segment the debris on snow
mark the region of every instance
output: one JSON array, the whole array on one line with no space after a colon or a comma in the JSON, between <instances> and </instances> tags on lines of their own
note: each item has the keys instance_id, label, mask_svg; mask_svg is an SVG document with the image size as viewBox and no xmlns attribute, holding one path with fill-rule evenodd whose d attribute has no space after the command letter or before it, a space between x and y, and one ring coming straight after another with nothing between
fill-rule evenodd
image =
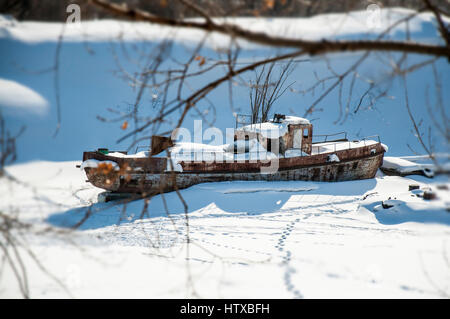
<instances>
[{"instance_id":1,"label":"debris on snow","mask_svg":"<svg viewBox=\"0 0 450 319\"><path fill-rule=\"evenodd\" d=\"M423 199L426 200L433 200L437 198L437 197L436 193L430 190L426 190L428 191L424 191L423 195Z\"/></svg>"}]
</instances>

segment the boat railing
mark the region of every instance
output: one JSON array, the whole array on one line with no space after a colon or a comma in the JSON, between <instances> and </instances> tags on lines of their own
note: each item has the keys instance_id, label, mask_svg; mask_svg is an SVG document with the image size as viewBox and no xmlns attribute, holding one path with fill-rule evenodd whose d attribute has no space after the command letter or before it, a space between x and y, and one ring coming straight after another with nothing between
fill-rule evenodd
<instances>
[{"instance_id":1,"label":"boat railing","mask_svg":"<svg viewBox=\"0 0 450 319\"><path fill-rule=\"evenodd\" d=\"M334 152L338 151L337 150L337 145L340 144L344 143L348 143L348 148L340 148L340 150L345 150L352 149L352 143L357 144L361 142L366 146L367 146L367 141L372 139L375 138L377 139L378 143L381 143L381 139L380 139L379 135L373 135L364 137L358 140L353 140L351 141L347 139L345 134L345 139L329 141L327 142L317 142L312 144L321 144L319 145L312 145L312 154L321 154L321 148L325 148L325 151L322 151L322 153L330 153L330 149L325 147L333 144ZM314 149L317 149L316 153L313 153ZM340 134L340 133L336 133L335 135ZM347 132L340 132L343 133L347 134L345 133Z\"/></svg>"},{"instance_id":2,"label":"boat railing","mask_svg":"<svg viewBox=\"0 0 450 319\"><path fill-rule=\"evenodd\" d=\"M368 136L361 139L362 140L366 141L368 139L373 138L377 138L379 144L380 142L381 144L381 140L379 135L370 135L372 136Z\"/></svg>"},{"instance_id":3,"label":"boat railing","mask_svg":"<svg viewBox=\"0 0 450 319\"><path fill-rule=\"evenodd\" d=\"M138 149L145 148L147 149L145 150L150 150L151 148L151 146L147 145L138 145L135 150L135 155L138 151Z\"/></svg>"},{"instance_id":4,"label":"boat railing","mask_svg":"<svg viewBox=\"0 0 450 319\"><path fill-rule=\"evenodd\" d=\"M250 160L257 160L259 159L266 160L269 152L259 151L255 151L240 153L209 151L200 151L185 149L175 155L176 157L180 156L185 159L191 161L198 161L217 162L217 160L223 161ZM361 143L365 146L368 146L368 141L376 138L379 144L381 141L379 135L374 135L365 137L358 140L354 140L350 141L346 139L336 140L320 143L320 145L312 145L312 155L335 152L338 150L336 146L340 145L339 150L346 150L354 148L356 147L351 145ZM311 156L309 155L305 155L301 148L291 148L288 150L296 150L300 151L300 156ZM347 147L342 147L343 143L347 144ZM332 150L326 146L330 146L334 146ZM285 158L286 158L285 154L279 154Z\"/></svg>"},{"instance_id":5,"label":"boat railing","mask_svg":"<svg viewBox=\"0 0 450 319\"><path fill-rule=\"evenodd\" d=\"M313 138L320 137L324 137L324 140L319 142L312 142L315 143L320 143L327 142L329 137L337 136L339 135L343 135L343 138L341 139L336 139L331 141L338 141L347 140L347 132L343 131L344 132L340 132L332 134L314 135ZM330 140L329 142L331 142Z\"/></svg>"}]
</instances>

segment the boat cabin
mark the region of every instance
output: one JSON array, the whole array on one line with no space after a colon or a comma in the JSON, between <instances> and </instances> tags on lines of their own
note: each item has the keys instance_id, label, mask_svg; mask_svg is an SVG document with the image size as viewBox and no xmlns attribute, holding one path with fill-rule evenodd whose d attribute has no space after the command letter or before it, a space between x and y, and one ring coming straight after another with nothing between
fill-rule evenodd
<instances>
[{"instance_id":1,"label":"boat cabin","mask_svg":"<svg viewBox=\"0 0 450 319\"><path fill-rule=\"evenodd\" d=\"M312 148L312 143L313 127L309 120L299 117L275 114L273 119L269 121L261 123L257 123L236 127L234 137L235 141L243 140L248 141L254 139L256 139L267 151L284 155L287 150L296 150L311 156ZM237 121L237 126L242 123L242 121Z\"/></svg>"}]
</instances>

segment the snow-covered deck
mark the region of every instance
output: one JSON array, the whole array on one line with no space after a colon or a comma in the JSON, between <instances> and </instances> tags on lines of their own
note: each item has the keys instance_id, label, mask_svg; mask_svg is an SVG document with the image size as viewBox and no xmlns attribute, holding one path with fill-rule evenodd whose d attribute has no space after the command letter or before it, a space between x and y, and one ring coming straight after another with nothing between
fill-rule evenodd
<instances>
[{"instance_id":1,"label":"snow-covered deck","mask_svg":"<svg viewBox=\"0 0 450 319\"><path fill-rule=\"evenodd\" d=\"M311 155L314 155L326 153L331 153L335 152L349 149L353 149L366 146L374 145L378 143L378 141L372 140L361 140L357 141L346 141L330 142L316 143L312 145L312 150Z\"/></svg>"}]
</instances>

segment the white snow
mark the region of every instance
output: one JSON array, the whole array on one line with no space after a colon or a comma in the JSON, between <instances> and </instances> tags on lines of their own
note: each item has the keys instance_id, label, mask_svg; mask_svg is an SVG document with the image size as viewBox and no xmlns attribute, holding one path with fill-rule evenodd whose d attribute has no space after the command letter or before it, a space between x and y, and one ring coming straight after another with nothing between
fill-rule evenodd
<instances>
[{"instance_id":1,"label":"white snow","mask_svg":"<svg viewBox=\"0 0 450 319\"><path fill-rule=\"evenodd\" d=\"M310 155L304 152L299 149L287 149L285 152L284 157L288 158L292 157L305 156L310 156Z\"/></svg>"},{"instance_id":2,"label":"white snow","mask_svg":"<svg viewBox=\"0 0 450 319\"><path fill-rule=\"evenodd\" d=\"M201 184L179 191L188 206L190 246L187 256L185 207L175 192L153 197L148 203L140 199L125 205L114 203L98 203L97 196L103 191L85 182L86 175L74 166L81 161L61 162L36 161L8 166L5 172L15 180L0 177L0 212L45 231L37 234L29 228L21 237L46 268L70 290L69 295L41 270L21 247L17 251L22 254L32 298L191 298L448 298L450 294L449 264L450 202L448 177L443 175L430 179L421 176L397 177L378 173L375 179L336 183L300 182L229 182ZM165 39L171 39L179 58L189 57L205 33L193 30L179 30L147 24L108 20L83 22L79 25L67 25L61 50L60 73L62 112L62 126L58 136L53 138L56 117L46 109L54 107L54 74L36 75L18 70L42 71L53 65L55 49L64 24L56 23L19 22L0 16L0 44L3 55L1 66L3 76L0 99L6 112L23 110L31 115L26 124L28 129L18 142L19 161L41 158L56 160L79 158L83 150L112 145L117 140L119 127L99 124L95 116L105 113L106 107L135 100L135 89L110 73L117 61L111 52L125 50L130 59L119 56L119 60L132 62L121 67L134 74L135 61ZM226 21L270 34L307 39L372 39L381 31L367 26L367 11L346 14L329 14L308 18L235 18ZM409 152L406 144L411 142L418 144L407 129L411 124L399 102L404 92L393 87L393 100L386 100L375 109L351 115L343 126L355 135L362 128L362 135L383 134L383 141L388 141L391 153L398 155ZM294 89L304 89L313 84L315 72L319 77L326 76L330 65L339 72L353 64L360 54L328 55L326 62L314 57L291 75L298 81ZM401 22L388 33L385 39L402 40L411 34L411 40L435 44L440 41L432 13L420 13L406 24ZM426 116L423 83L435 81L431 68L423 68L410 75L409 85L410 99L416 103L415 116L424 119L424 127L433 122ZM318 112L314 133L329 133L337 117L337 89L323 102L324 112ZM16 278L8 264L3 262L0 280L0 298L21 298ZM220 104L229 98L219 89L207 97L218 104L216 125L222 129L233 125L230 109ZM289 108L295 106L296 114L302 114L304 106L317 98L287 93L278 113L287 113ZM253 62L274 53L238 40L243 53L238 63ZM332 144L314 144L313 154L333 151L375 142L361 141ZM383 26L404 18L413 11L404 9L382 9L380 19ZM375 71L388 72L377 55L370 57L360 75L371 78ZM206 49L228 48L230 39L214 33L206 38ZM199 152L231 156L220 146L189 145ZM442 59L435 62L443 83L448 83L448 63ZM242 95L248 103L248 89L237 87L233 97L239 102ZM428 187L437 193L437 199L428 201L420 197ZM423 62L422 57L409 56L409 64ZM67 228L86 218L76 231ZM420 190L408 191L408 185L420 184ZM382 208L382 200L396 205L387 209ZM35 115L46 113L45 121L36 121ZM202 54L216 58L213 52L202 50ZM277 156L272 153L256 152L265 157ZM6 123L17 122L17 118L9 117ZM237 154L244 159L253 153ZM48 227L58 227L56 232L48 231ZM354 89L362 92L367 88L360 86ZM147 203L148 214L141 214Z\"/></svg>"},{"instance_id":3,"label":"white snow","mask_svg":"<svg viewBox=\"0 0 450 319\"><path fill-rule=\"evenodd\" d=\"M291 123L292 125L299 124L310 124L309 120L300 117L294 116L285 116L285 119L283 119L278 123L270 121L267 122L251 124L237 128L238 131L244 131L249 132L258 133L267 138L278 138L285 135L288 131L288 127Z\"/></svg>"},{"instance_id":4,"label":"white snow","mask_svg":"<svg viewBox=\"0 0 450 319\"><path fill-rule=\"evenodd\" d=\"M132 154L126 154L119 152L110 152L106 155L110 156L122 158L144 158L149 157L150 152L148 151L142 151Z\"/></svg>"},{"instance_id":5,"label":"white snow","mask_svg":"<svg viewBox=\"0 0 450 319\"><path fill-rule=\"evenodd\" d=\"M384 156L382 167L388 169L394 170L400 173L405 174L410 173L416 171L422 171L426 176L430 177L434 177L434 165L428 164L418 164L401 158L395 157L388 157Z\"/></svg>"},{"instance_id":6,"label":"white snow","mask_svg":"<svg viewBox=\"0 0 450 319\"><path fill-rule=\"evenodd\" d=\"M352 149L360 147L374 145L378 143L377 141L371 140L356 140L354 141L331 142L315 143L312 146L312 153L311 155L327 153L334 152L342 150Z\"/></svg>"},{"instance_id":7,"label":"white snow","mask_svg":"<svg viewBox=\"0 0 450 319\"><path fill-rule=\"evenodd\" d=\"M283 123L295 125L300 124L310 124L310 121L304 118L299 117L295 116L290 116L286 115L284 120L283 118L281 121Z\"/></svg>"},{"instance_id":8,"label":"white snow","mask_svg":"<svg viewBox=\"0 0 450 319\"><path fill-rule=\"evenodd\" d=\"M187 260L184 207L175 192L153 197L148 204L149 216L140 219L144 201L140 200L128 203L126 207L109 203L97 203L97 194L102 191L85 182L85 177L75 166L78 162L33 162L7 167L7 173L20 182L0 180L0 210L5 213L15 212L23 222L29 222L38 227L68 227L83 219L90 206L90 215L79 229L64 233L47 232L35 236L31 230L24 234L29 248L36 253L41 263L68 288L70 295L40 270L21 247L18 251L23 254L32 298L183 298L193 294L186 289L189 277L198 298L448 298L450 280L446 257L450 252L450 248L446 243L450 229L450 215L445 209L449 207L449 190L437 189L436 185L450 185L448 178L432 180L419 176L415 179L380 175L375 179L339 183L299 182L231 182L201 184L179 191L188 205L190 246ZM6 263L2 270L0 296L5 299L21 297L18 285L10 267ZM426 201L407 190L410 183L419 184L422 190L429 187L437 192L438 200ZM390 209L375 208L390 197L397 204ZM166 204L171 215L165 213Z\"/></svg>"},{"instance_id":9,"label":"white snow","mask_svg":"<svg viewBox=\"0 0 450 319\"><path fill-rule=\"evenodd\" d=\"M178 142L171 148L170 149L171 153L194 152L224 152L224 145L214 145L198 143Z\"/></svg>"},{"instance_id":10,"label":"white snow","mask_svg":"<svg viewBox=\"0 0 450 319\"><path fill-rule=\"evenodd\" d=\"M273 187L262 187L264 186L257 187L253 187L239 188L239 186L230 187L229 189L221 190L224 194L246 193L265 192L288 192L292 193L296 192L309 191L318 189L320 187L313 185L311 182L311 186L297 187L287 187L279 186L275 188ZM276 204L281 204L281 200L276 202L278 203Z\"/></svg>"},{"instance_id":11,"label":"white snow","mask_svg":"<svg viewBox=\"0 0 450 319\"><path fill-rule=\"evenodd\" d=\"M189 44L197 41L203 37L205 32L193 29L183 29L175 30L170 27L162 27L157 25L145 23L133 23L113 20L91 21L84 21L74 24L66 24L63 30L62 25L57 23L27 22L19 23L2 18L0 22L0 37L19 39L21 41L29 43L39 43L53 41L64 31L64 40L72 42L91 42L126 41L146 40L151 41L159 41L169 37L181 42ZM256 32L264 32L270 35L283 35L287 37L299 38L307 40L319 40L325 38L335 38L342 34L349 35L364 33L377 35L380 30L372 27L367 23L371 15L370 11L362 10L344 14L324 14L307 18L236 18L214 19L219 22L223 21L242 26ZM381 9L379 19L381 26L393 24L414 11L402 8L392 8L390 9ZM434 18L433 13L422 13L408 21L408 28L413 38L415 33L418 33L424 29L423 22L431 22ZM221 34L213 33L206 40L206 45L216 49L226 47L229 43L229 38ZM406 23L402 21L389 31L389 35L394 35L399 32L404 32ZM239 45L244 48L255 46L239 39ZM449 20L444 17L445 22Z\"/></svg>"},{"instance_id":12,"label":"white snow","mask_svg":"<svg viewBox=\"0 0 450 319\"><path fill-rule=\"evenodd\" d=\"M330 162L340 162L340 161L339 157L335 154L332 154L328 156L327 161Z\"/></svg>"},{"instance_id":13,"label":"white snow","mask_svg":"<svg viewBox=\"0 0 450 319\"><path fill-rule=\"evenodd\" d=\"M294 116L287 116L286 114L285 119L280 120L280 123L273 122L271 121L260 123L251 124L237 128L238 129L235 130L262 134L261 135L266 138L272 138L272 139L281 137L285 135L288 131L289 125L304 124L310 124L309 120L300 117Z\"/></svg>"},{"instance_id":14,"label":"white snow","mask_svg":"<svg viewBox=\"0 0 450 319\"><path fill-rule=\"evenodd\" d=\"M266 122L262 123L259 123L247 125L239 128L237 130L248 132L257 133L261 134L263 137L270 138L278 138L285 135L288 131L288 127L286 123L281 123Z\"/></svg>"},{"instance_id":15,"label":"white snow","mask_svg":"<svg viewBox=\"0 0 450 319\"><path fill-rule=\"evenodd\" d=\"M33 114L43 115L48 111L49 107L47 100L35 91L15 81L6 79L0 78L0 109L6 109L6 111L13 112L16 114L27 112Z\"/></svg>"},{"instance_id":16,"label":"white snow","mask_svg":"<svg viewBox=\"0 0 450 319\"><path fill-rule=\"evenodd\" d=\"M172 160L176 162L185 161L199 161L203 160L206 161L223 160L233 158L233 155L226 153L225 148L229 145L214 145L197 143L177 142L174 147L173 147L168 150L170 151Z\"/></svg>"}]
</instances>

